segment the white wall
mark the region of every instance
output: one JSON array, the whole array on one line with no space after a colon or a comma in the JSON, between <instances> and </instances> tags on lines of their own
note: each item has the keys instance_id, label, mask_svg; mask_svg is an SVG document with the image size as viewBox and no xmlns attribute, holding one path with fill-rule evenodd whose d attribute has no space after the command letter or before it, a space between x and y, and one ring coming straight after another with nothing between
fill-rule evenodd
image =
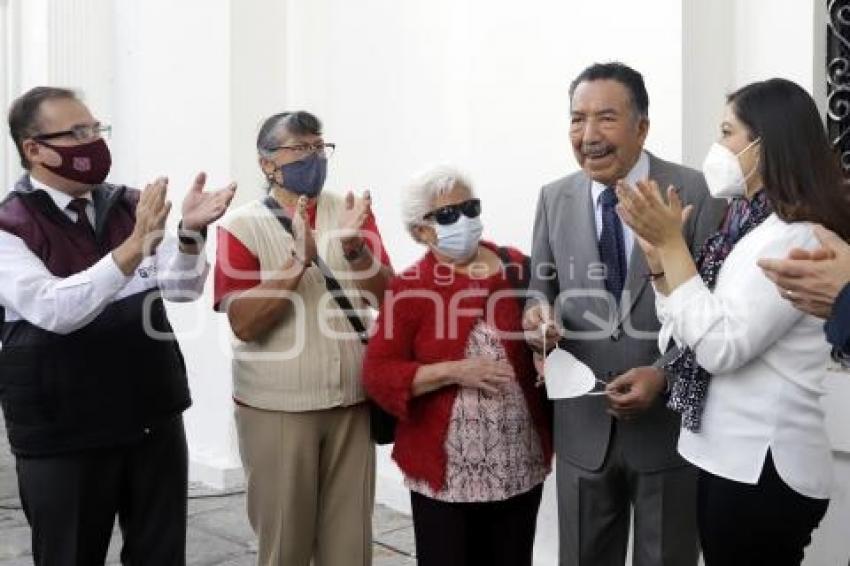
<instances>
[{"instance_id":1,"label":"white wall","mask_svg":"<svg viewBox=\"0 0 850 566\"><path fill-rule=\"evenodd\" d=\"M797 82L812 93L823 115L826 101L825 58L826 2L819 0L748 0L742 3L731 0L714 0L710 2L682 1L684 17L684 46L683 71L685 88L683 102L683 163L699 168L708 146L718 137L718 126L727 94L750 82L777 77L783 77Z\"/></svg>"},{"instance_id":2,"label":"white wall","mask_svg":"<svg viewBox=\"0 0 850 566\"><path fill-rule=\"evenodd\" d=\"M0 45L3 66L0 70L3 89L1 95L4 110L8 108L12 100L24 90L23 85L43 84L48 79L47 42L47 0L33 0L24 4L21 0L2 0L2 41ZM0 154L0 180L3 184L0 190L4 191L10 186L20 173L19 159L12 140L5 133L7 129L4 121L3 129L4 133L3 150ZM25 44L28 48L25 52L22 48Z\"/></svg>"},{"instance_id":3,"label":"white wall","mask_svg":"<svg viewBox=\"0 0 850 566\"><path fill-rule=\"evenodd\" d=\"M174 205L170 223L176 225L183 195L197 172L206 171L210 187L222 187L233 178L234 132L230 60L232 54L230 1L214 0L124 2L115 0L115 113L112 146L116 166L110 178L139 186L163 174L170 178L169 192ZM176 326L187 363L194 405L185 415L193 478L221 486L240 481L233 422L226 321L223 316L211 313L211 279L204 297L196 303L169 306L169 314ZM211 233L208 255L213 258L216 237Z\"/></svg>"},{"instance_id":4,"label":"white wall","mask_svg":"<svg viewBox=\"0 0 850 566\"><path fill-rule=\"evenodd\" d=\"M727 94L733 91L736 84L735 67L736 63L735 8L735 0L715 0L711 2L683 1L683 44L684 54L682 63L683 83L682 140L682 163L700 169L707 149L719 134L719 123Z\"/></svg>"},{"instance_id":5,"label":"white wall","mask_svg":"<svg viewBox=\"0 0 850 566\"><path fill-rule=\"evenodd\" d=\"M469 171L484 201L486 232L489 237L528 249L535 197L541 185L576 169L567 137L569 104L567 92L570 80L589 62L619 58L643 71L650 89L652 122L649 147L674 161L680 157L681 75L668 70L681 68L681 49L675 48L681 32L679 1L664 1L650 14L642 5L625 1L589 2L526 1L520 10L514 4L473 1L394 2L390 0L369 0L355 3L321 0L308 3L288 2L287 35L287 105L315 110L325 120L327 137L339 143L329 184L337 189L372 189L380 227L393 237L392 256L398 267L409 264L422 252L404 235L398 211L400 189L413 172L439 160L452 161ZM602 18L611 21L603 38L592 25ZM669 41L634 41L637 28L643 37L666 37Z\"/></svg>"},{"instance_id":6,"label":"white wall","mask_svg":"<svg viewBox=\"0 0 850 566\"><path fill-rule=\"evenodd\" d=\"M16 59L12 54L13 48L16 44L16 31L21 27L17 24L18 14L16 8L7 0L0 0L0 104L3 109L8 108L14 95L18 92L16 87L18 70ZM4 135L4 139L0 143L0 195L11 184L17 169L13 166L17 161L14 145L8 135Z\"/></svg>"},{"instance_id":7,"label":"white wall","mask_svg":"<svg viewBox=\"0 0 850 566\"><path fill-rule=\"evenodd\" d=\"M235 206L261 195L261 181L256 162L255 137L262 119L284 108L285 3L262 1L244 2L191 0L178 3L161 0L131 3L114 0L116 49L116 134L113 143L117 165L114 177L141 183L165 173L171 178L170 193L175 204L174 223L179 216L179 202L194 175L203 169L209 176L208 186L219 187L234 179L239 184ZM169 312L177 327L188 366L194 405L185 415L192 464L191 479L219 486L232 486L242 481L232 417L229 333L225 317L211 311L211 283L205 297L193 305L172 305ZM215 257L215 235L211 230L207 255Z\"/></svg>"},{"instance_id":8,"label":"white wall","mask_svg":"<svg viewBox=\"0 0 850 566\"><path fill-rule=\"evenodd\" d=\"M776 77L783 77L794 81L809 89L819 99L825 98L824 62L825 52L826 2L818 0L749 0L745 2L735 2L736 84L742 85L752 81Z\"/></svg>"},{"instance_id":9,"label":"white wall","mask_svg":"<svg viewBox=\"0 0 850 566\"><path fill-rule=\"evenodd\" d=\"M4 110L3 139L0 154L0 181L4 192L22 173L16 151L6 129L5 112L15 97L34 86L47 84L75 88L83 92L87 102L108 120L111 116L111 62L113 45L111 0L0 0L0 101Z\"/></svg>"}]
</instances>

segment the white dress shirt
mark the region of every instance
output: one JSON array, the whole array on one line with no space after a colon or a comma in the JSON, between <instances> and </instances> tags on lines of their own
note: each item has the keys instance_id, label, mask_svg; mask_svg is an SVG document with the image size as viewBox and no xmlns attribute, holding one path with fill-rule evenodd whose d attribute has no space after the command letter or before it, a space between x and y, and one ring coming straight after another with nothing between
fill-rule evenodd
<instances>
[{"instance_id":1,"label":"white dress shirt","mask_svg":"<svg viewBox=\"0 0 850 566\"><path fill-rule=\"evenodd\" d=\"M68 207L75 198L82 198L87 201L86 212L91 226L95 226L95 212L91 192L86 193L78 197L74 197L63 192L50 187L33 177L30 177L30 184L35 189L40 189L46 192L52 199L58 208L66 214L73 222L77 222L77 213Z\"/></svg>"},{"instance_id":2,"label":"white dress shirt","mask_svg":"<svg viewBox=\"0 0 850 566\"><path fill-rule=\"evenodd\" d=\"M809 223L787 223L772 215L737 243L722 266L713 293L697 275L679 287L667 297L656 292L656 305L662 325L658 341L663 352L671 337L680 346L690 346L695 352L698 363L713 375L705 403L701 428L696 434L682 427L678 448L683 458L714 475L749 484L757 484L769 449L772 454L778 474L792 489L808 497L828 498L831 492L833 467L820 399L823 395L830 348L825 339L822 321L799 311L779 294L775 286L756 264L760 258L785 258L792 247L813 249L818 245Z\"/></svg>"},{"instance_id":3,"label":"white dress shirt","mask_svg":"<svg viewBox=\"0 0 850 566\"><path fill-rule=\"evenodd\" d=\"M110 253L86 270L64 278L53 275L41 260L27 246L23 240L8 232L0 230L0 304L5 310L5 321L26 320L39 328L61 334L67 334L83 327L93 320L112 302L157 287L161 290L164 298L175 301L195 300L201 294L209 268L205 255L184 254L179 251L179 242L174 234L167 233L154 254L144 259L131 276L124 275ZM76 222L76 213L66 208L72 199L69 195L46 186L31 177L33 187L45 191L68 217ZM89 204L86 211L93 226L95 213L93 204Z\"/></svg>"},{"instance_id":4,"label":"white dress shirt","mask_svg":"<svg viewBox=\"0 0 850 566\"><path fill-rule=\"evenodd\" d=\"M648 154L642 150L637 161L624 180L633 187L639 181L644 181L648 179L650 166ZM601 183L593 181L591 187L592 202L594 203L597 237L601 239L602 227L602 207L600 201L600 197L607 187ZM634 234L630 228L623 222L622 222L627 268L631 261L631 257L635 242Z\"/></svg>"}]
</instances>

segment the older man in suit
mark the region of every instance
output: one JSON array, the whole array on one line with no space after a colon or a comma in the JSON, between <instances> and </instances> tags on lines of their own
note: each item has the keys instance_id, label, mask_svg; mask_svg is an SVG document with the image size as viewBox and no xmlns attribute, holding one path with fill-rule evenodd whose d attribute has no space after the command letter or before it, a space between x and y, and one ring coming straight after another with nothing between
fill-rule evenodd
<instances>
[{"instance_id":1,"label":"older man in suit","mask_svg":"<svg viewBox=\"0 0 850 566\"><path fill-rule=\"evenodd\" d=\"M599 379L608 382L608 394L555 401L554 418L561 565L577 566L623 565L626 558L631 514L634 509L633 564L643 566L684 566L698 562L695 506L695 471L675 452L680 418L665 407L666 376L661 368L667 356L660 358L655 334L659 328L647 264L636 238L617 215L614 185L621 180L631 184L650 178L665 187L675 185L686 204L694 205L685 228L693 253L719 224L725 204L710 198L701 173L660 159L642 149L649 128L648 98L641 74L620 63L595 64L583 71L571 85L571 143L582 170L545 186L540 193L533 235L531 291L541 300L531 302L524 321L532 347L542 348L541 323L551 321L547 346L562 337L560 345L590 367Z\"/></svg>"}]
</instances>

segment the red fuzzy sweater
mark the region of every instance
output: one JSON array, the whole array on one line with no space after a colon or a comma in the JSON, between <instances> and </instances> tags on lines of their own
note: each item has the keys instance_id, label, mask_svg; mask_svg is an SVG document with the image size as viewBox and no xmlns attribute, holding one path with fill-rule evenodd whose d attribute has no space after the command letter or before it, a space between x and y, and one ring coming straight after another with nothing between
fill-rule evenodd
<instances>
[{"instance_id":1,"label":"red fuzzy sweater","mask_svg":"<svg viewBox=\"0 0 850 566\"><path fill-rule=\"evenodd\" d=\"M420 365L463 359L469 335L476 323L483 318L501 332L512 332L514 337L502 336L502 342L523 391L548 465L552 454L551 427L540 389L534 387L536 376L531 353L522 337L520 306L515 296L492 297L498 291L510 292L511 286L503 271L485 279L472 279L439 264L430 252L417 263L393 279L390 291L377 320L377 330L367 348L362 377L365 388L374 401L399 419L392 456L404 473L411 478L427 481L436 491L444 485L447 459L444 447L453 406L458 390L458 386L448 386L422 396L412 397L412 382ZM516 264L522 265L522 253L511 248L510 253ZM496 245L484 242L485 246L496 252Z\"/></svg>"}]
</instances>

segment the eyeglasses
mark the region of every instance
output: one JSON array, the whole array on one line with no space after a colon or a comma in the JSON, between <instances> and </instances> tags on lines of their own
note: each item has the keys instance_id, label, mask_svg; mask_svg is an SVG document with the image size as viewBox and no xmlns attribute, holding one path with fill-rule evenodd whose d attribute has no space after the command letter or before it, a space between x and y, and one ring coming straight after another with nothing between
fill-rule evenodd
<instances>
[{"instance_id":1,"label":"eyeglasses","mask_svg":"<svg viewBox=\"0 0 850 566\"><path fill-rule=\"evenodd\" d=\"M428 213L423 216L423 220L434 220L441 225L449 225L455 223L459 219L461 214L469 218L475 218L479 216L481 212L481 206L480 199L475 198L459 203L442 207Z\"/></svg>"},{"instance_id":2,"label":"eyeglasses","mask_svg":"<svg viewBox=\"0 0 850 566\"><path fill-rule=\"evenodd\" d=\"M71 129L62 131L35 135L32 139L39 140L46 140L58 138L66 136L71 136L76 140L82 142L89 141L99 137L109 137L111 134L112 127L108 125L97 124L75 126Z\"/></svg>"},{"instance_id":3,"label":"eyeglasses","mask_svg":"<svg viewBox=\"0 0 850 566\"><path fill-rule=\"evenodd\" d=\"M335 143L331 143L317 142L319 143L311 144L307 143L283 146L277 146L269 149L272 151L285 150L291 151L301 158L311 154L316 153L327 158L331 157L335 151L336 145Z\"/></svg>"}]
</instances>

